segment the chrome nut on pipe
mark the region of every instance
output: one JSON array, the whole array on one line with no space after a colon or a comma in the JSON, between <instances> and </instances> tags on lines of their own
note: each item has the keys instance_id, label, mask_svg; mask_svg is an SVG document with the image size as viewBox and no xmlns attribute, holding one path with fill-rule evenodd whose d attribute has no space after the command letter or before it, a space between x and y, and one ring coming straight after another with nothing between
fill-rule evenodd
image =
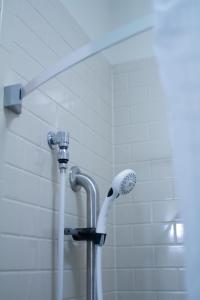
<instances>
[{"instance_id":1,"label":"chrome nut on pipe","mask_svg":"<svg viewBox=\"0 0 200 300\"><path fill-rule=\"evenodd\" d=\"M58 157L59 167L61 168L65 167L69 160L69 153L67 148L65 147L59 147L58 153Z\"/></svg>"},{"instance_id":2,"label":"chrome nut on pipe","mask_svg":"<svg viewBox=\"0 0 200 300\"><path fill-rule=\"evenodd\" d=\"M68 145L69 147L69 134L63 131L60 131L56 133L52 132L49 132L47 136L48 144L50 148L57 151L57 157L59 164L59 169L66 168L66 167L69 160Z\"/></svg>"},{"instance_id":3,"label":"chrome nut on pipe","mask_svg":"<svg viewBox=\"0 0 200 300\"><path fill-rule=\"evenodd\" d=\"M69 144L69 135L68 131L67 133L63 131L58 131L60 132L57 132L56 136L57 144L58 144L60 148L64 147L68 148Z\"/></svg>"}]
</instances>

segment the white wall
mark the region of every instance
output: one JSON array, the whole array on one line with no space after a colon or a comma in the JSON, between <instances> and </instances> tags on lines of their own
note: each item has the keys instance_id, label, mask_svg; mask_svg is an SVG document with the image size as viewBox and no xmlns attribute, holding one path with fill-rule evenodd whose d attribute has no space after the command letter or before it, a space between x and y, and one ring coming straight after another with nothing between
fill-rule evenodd
<instances>
[{"instance_id":1,"label":"white wall","mask_svg":"<svg viewBox=\"0 0 200 300\"><path fill-rule=\"evenodd\" d=\"M177 202L175 188L175 182L172 167L170 143L168 138L167 123L164 96L161 89L157 67L154 59L152 58L115 66L113 70L114 102L114 167L116 173L122 169L131 167L137 171L137 182L135 190L128 196L120 199L116 202L115 211L116 246L116 263L117 285L116 295L118 300L156 300L185 300L184 266L183 228L177 207Z\"/></svg>"},{"instance_id":2,"label":"white wall","mask_svg":"<svg viewBox=\"0 0 200 300\"><path fill-rule=\"evenodd\" d=\"M58 200L59 175L56 158L49 149L46 142L48 130L65 130L70 132L70 165L78 165L82 170L95 178L103 195L110 183L112 175L111 129L112 123L110 67L100 55L76 67L52 80L33 93L23 101L23 113L19 116L3 110L3 86L20 82L24 84L63 56L87 42L87 38L79 26L64 7L57 0L23 0L19 1L7 0L5 4L3 22L3 32L0 48L1 67L0 72L1 97L0 118L1 148L0 153L0 265L0 300L25 300L29 299L46 300L54 299L55 284L55 267L56 249L55 234ZM72 242L70 238L66 238L65 251L65 272L64 293L65 299L84 299L85 291L85 244ZM65 214L65 226L72 227L85 225L86 209L86 199L83 193L77 196L68 187ZM105 276L109 284L105 288L106 294L105 298L113 300L114 294L114 267L112 239L114 234L110 234L104 254ZM108 231L112 232L112 217Z\"/></svg>"},{"instance_id":3,"label":"white wall","mask_svg":"<svg viewBox=\"0 0 200 300\"><path fill-rule=\"evenodd\" d=\"M152 13L152 1L148 0L140 0L139 2L136 0L97 0L84 0L84 6L82 0L61 0L62 2L74 17L79 25L83 28L91 40L97 40L102 37L107 33L126 24L139 19ZM118 64L146 57L150 57L154 55L153 44L153 33L152 30L146 32L124 42L103 52L105 56L111 64Z\"/></svg>"},{"instance_id":4,"label":"white wall","mask_svg":"<svg viewBox=\"0 0 200 300\"><path fill-rule=\"evenodd\" d=\"M132 167L136 170L138 179L136 189L132 194L118 201L109 221L107 245L104 249L104 287L106 300L151 300L184 300L183 275L184 271L182 237L181 232L182 228L177 209L173 174L171 166L171 152L167 135L164 99L159 83L156 65L153 59L142 60L113 67L113 104L112 108L111 69L107 62L101 56L97 56L50 81L23 101L23 112L20 116L4 111L2 100L0 108L0 134L1 138L0 157L0 298L4 300L47 300L54 300L55 266L56 249L55 234L58 199L59 176L56 159L47 146L46 137L48 131L62 129L70 132L70 165L77 165L84 171L95 178L100 188L102 198L106 193L111 182L113 167L115 172L127 167ZM23 0L19 1L6 0L3 21L3 29L0 46L0 93L3 100L3 86L19 82L25 83L59 58L87 42L87 37L65 8L57 0ZM85 299L85 246L81 243L73 243L70 238L66 238L65 251L65 299ZM86 205L84 192L77 196L68 187L67 194L65 222L68 227L85 226ZM112 121L112 109L115 114Z\"/></svg>"}]
</instances>

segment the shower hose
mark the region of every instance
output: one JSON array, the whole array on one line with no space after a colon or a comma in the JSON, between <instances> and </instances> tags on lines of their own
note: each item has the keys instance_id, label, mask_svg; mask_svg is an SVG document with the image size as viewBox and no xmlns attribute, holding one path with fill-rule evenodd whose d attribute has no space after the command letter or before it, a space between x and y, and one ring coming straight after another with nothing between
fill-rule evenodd
<instances>
[{"instance_id":1,"label":"shower hose","mask_svg":"<svg viewBox=\"0 0 200 300\"><path fill-rule=\"evenodd\" d=\"M103 300L103 296L102 279L102 246L96 246L96 282L97 296L97 300Z\"/></svg>"}]
</instances>

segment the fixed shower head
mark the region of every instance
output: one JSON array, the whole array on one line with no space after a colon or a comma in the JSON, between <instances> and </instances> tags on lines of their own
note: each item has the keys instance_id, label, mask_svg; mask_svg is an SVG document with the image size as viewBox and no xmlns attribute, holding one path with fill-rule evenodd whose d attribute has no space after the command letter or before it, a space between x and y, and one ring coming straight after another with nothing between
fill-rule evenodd
<instances>
[{"instance_id":1,"label":"fixed shower head","mask_svg":"<svg viewBox=\"0 0 200 300\"><path fill-rule=\"evenodd\" d=\"M117 198L122 194L123 195L128 193L135 187L136 181L136 174L134 170L130 169L126 169L115 176L112 182L111 188L110 188L101 208L99 216L97 221L97 225L96 232L101 233L106 233L106 226L108 214L110 208L113 201Z\"/></svg>"}]
</instances>

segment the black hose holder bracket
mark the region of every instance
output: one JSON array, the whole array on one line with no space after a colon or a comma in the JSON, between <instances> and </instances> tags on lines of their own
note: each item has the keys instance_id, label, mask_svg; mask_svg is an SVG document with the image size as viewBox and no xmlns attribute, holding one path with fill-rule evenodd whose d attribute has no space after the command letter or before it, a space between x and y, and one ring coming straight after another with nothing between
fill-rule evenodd
<instances>
[{"instance_id":1,"label":"black hose holder bracket","mask_svg":"<svg viewBox=\"0 0 200 300\"><path fill-rule=\"evenodd\" d=\"M71 235L74 241L92 241L95 245L102 246L104 245L106 238L106 234L102 233L98 233L96 232L96 228L74 228L76 229L70 228L64 228L64 235Z\"/></svg>"}]
</instances>

